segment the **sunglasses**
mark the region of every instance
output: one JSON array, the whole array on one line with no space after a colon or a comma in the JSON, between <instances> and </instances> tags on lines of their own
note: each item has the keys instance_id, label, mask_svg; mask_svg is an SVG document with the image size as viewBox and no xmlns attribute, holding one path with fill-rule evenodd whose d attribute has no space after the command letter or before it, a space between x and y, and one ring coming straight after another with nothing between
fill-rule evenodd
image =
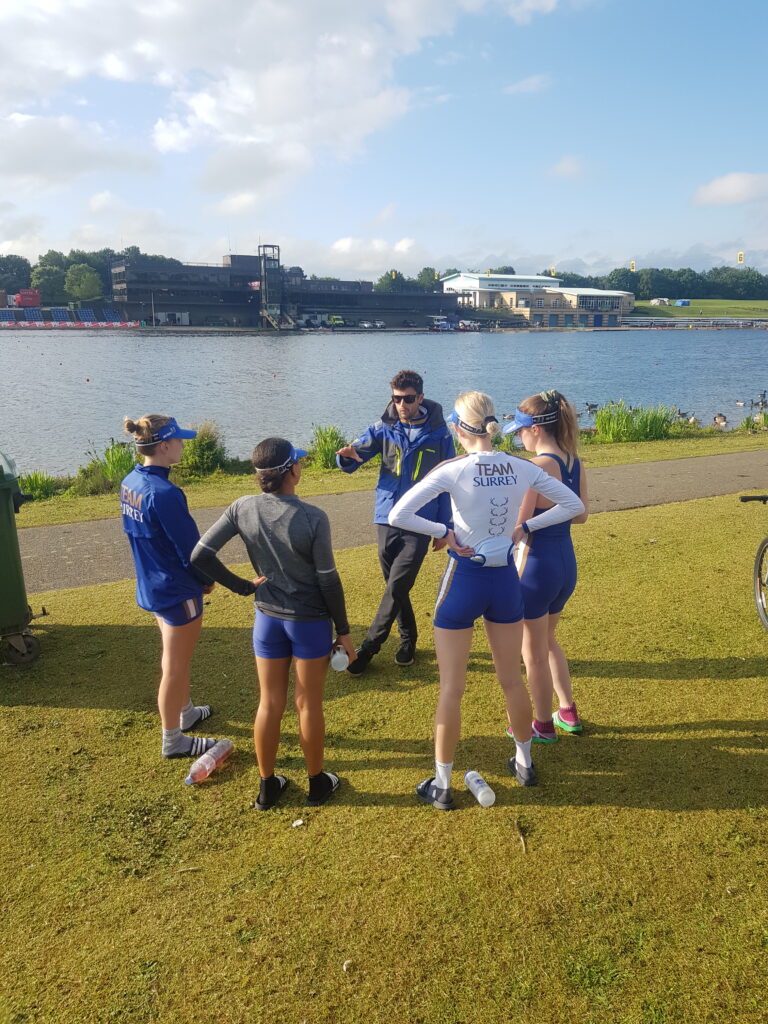
<instances>
[{"instance_id":1,"label":"sunglasses","mask_svg":"<svg viewBox=\"0 0 768 1024\"><path fill-rule=\"evenodd\" d=\"M396 405L402 402L407 405L411 405L417 400L418 396L414 394L408 395L398 395L392 394L392 400Z\"/></svg>"}]
</instances>

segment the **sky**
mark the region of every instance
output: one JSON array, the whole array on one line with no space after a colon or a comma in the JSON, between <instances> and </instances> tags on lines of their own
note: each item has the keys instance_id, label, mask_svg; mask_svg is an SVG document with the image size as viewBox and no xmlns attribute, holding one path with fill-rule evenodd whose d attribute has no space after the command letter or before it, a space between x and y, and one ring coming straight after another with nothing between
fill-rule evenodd
<instances>
[{"instance_id":1,"label":"sky","mask_svg":"<svg viewBox=\"0 0 768 1024\"><path fill-rule=\"evenodd\" d=\"M0 8L0 254L18 253L33 261L46 250L135 246L191 262L220 263L224 253L252 253L260 242L280 244L282 261L320 275L374 279L392 267L411 275L424 266L481 270L506 263L527 274L549 268L595 274L626 265L706 268L736 262L737 251L745 251L747 264L768 273L768 147L765 128L767 6L763 0L744 0L735 8L715 0L334 0L4 0Z\"/></svg>"}]
</instances>

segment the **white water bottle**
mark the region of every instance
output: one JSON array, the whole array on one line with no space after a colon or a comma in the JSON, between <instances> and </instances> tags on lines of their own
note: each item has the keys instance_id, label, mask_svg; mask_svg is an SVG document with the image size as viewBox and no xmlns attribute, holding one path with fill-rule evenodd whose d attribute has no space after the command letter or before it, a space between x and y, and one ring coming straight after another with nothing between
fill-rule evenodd
<instances>
[{"instance_id":1,"label":"white water bottle","mask_svg":"<svg viewBox=\"0 0 768 1024\"><path fill-rule=\"evenodd\" d=\"M336 671L343 671L349 666L349 657L343 648L338 646L333 648L330 663L332 668Z\"/></svg>"},{"instance_id":2,"label":"white water bottle","mask_svg":"<svg viewBox=\"0 0 768 1024\"><path fill-rule=\"evenodd\" d=\"M464 775L464 780L467 787L482 807L489 807L493 805L496 799L494 791L477 771L471 770Z\"/></svg>"}]
</instances>

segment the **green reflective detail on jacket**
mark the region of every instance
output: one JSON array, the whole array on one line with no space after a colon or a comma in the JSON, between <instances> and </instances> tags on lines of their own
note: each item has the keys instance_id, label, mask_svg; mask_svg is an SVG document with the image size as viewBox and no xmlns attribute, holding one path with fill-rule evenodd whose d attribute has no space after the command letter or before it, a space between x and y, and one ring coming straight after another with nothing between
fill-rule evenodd
<instances>
[{"instance_id":1,"label":"green reflective detail on jacket","mask_svg":"<svg viewBox=\"0 0 768 1024\"><path fill-rule=\"evenodd\" d=\"M402 453L400 448L397 445L396 448L395 475L400 477L401 471L401 467Z\"/></svg>"},{"instance_id":2,"label":"green reflective detail on jacket","mask_svg":"<svg viewBox=\"0 0 768 1024\"><path fill-rule=\"evenodd\" d=\"M417 480L419 472L421 467L423 454L422 450L419 450L414 471L412 475L412 480Z\"/></svg>"}]
</instances>

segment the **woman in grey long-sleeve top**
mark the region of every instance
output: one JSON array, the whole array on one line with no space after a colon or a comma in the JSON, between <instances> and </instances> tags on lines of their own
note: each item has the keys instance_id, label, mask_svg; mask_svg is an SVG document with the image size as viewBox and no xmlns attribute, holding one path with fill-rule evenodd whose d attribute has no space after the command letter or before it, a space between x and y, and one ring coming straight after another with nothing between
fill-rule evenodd
<instances>
[{"instance_id":1,"label":"woman in grey long-sleeve top","mask_svg":"<svg viewBox=\"0 0 768 1024\"><path fill-rule=\"evenodd\" d=\"M274 805L288 784L286 777L274 774L282 716L285 709L291 660L295 660L295 701L299 719L299 736L309 776L309 804L315 806L323 803L339 788L338 776L323 770L324 737L323 692L333 642L331 624L335 627L336 641L354 661L355 651L349 633L342 585L334 561L327 513L300 500L294 493L301 476L301 460L307 453L281 438L267 438L253 450L253 464L262 493L237 499L202 537L192 553L191 563L228 589L243 595L255 593L256 611L253 636L260 700L254 725L254 741L261 779L255 807L265 811ZM217 559L217 552L237 534L244 541L252 564L259 577L251 582L231 572Z\"/></svg>"}]
</instances>

